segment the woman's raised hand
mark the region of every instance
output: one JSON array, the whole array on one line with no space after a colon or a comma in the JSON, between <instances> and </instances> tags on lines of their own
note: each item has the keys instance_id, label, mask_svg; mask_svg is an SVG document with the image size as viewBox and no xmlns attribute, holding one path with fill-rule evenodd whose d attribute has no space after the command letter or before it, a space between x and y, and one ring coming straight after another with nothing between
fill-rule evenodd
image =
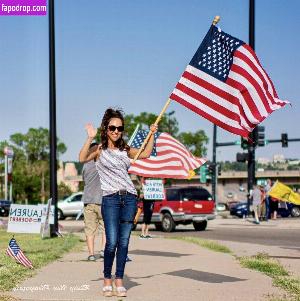
<instances>
[{"instance_id":1,"label":"woman's raised hand","mask_svg":"<svg viewBox=\"0 0 300 301\"><path fill-rule=\"evenodd\" d=\"M157 132L158 128L158 126L154 124L153 123L150 127L150 131L154 134Z\"/></svg>"},{"instance_id":2,"label":"woman's raised hand","mask_svg":"<svg viewBox=\"0 0 300 301\"><path fill-rule=\"evenodd\" d=\"M91 139L95 138L95 137L97 133L97 129L95 129L91 123L89 123L85 125L85 128L89 138L93 138Z\"/></svg>"}]
</instances>

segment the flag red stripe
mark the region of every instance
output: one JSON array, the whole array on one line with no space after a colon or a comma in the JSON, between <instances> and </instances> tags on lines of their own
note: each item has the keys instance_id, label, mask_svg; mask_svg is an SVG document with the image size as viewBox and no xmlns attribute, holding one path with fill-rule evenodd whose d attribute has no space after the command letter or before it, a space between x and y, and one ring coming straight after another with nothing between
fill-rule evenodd
<instances>
[{"instance_id":1,"label":"flag red stripe","mask_svg":"<svg viewBox=\"0 0 300 301\"><path fill-rule=\"evenodd\" d=\"M198 108L194 106L180 97L175 94L172 93L170 97L171 99L176 101L191 110L198 114L214 123L218 126L226 130L236 134L247 138L250 132L245 129L232 127L228 124L224 123L220 120Z\"/></svg>"},{"instance_id":2,"label":"flag red stripe","mask_svg":"<svg viewBox=\"0 0 300 301\"><path fill-rule=\"evenodd\" d=\"M172 155L174 153L178 154L178 156L180 156L182 162L184 160L189 167L192 168L193 166L188 157L184 157L188 154L182 154L180 149L172 145L162 145L171 148L168 150L159 150L158 148L159 154L160 156L169 154ZM159 145L158 146L159 148Z\"/></svg>"},{"instance_id":3,"label":"flag red stripe","mask_svg":"<svg viewBox=\"0 0 300 301\"><path fill-rule=\"evenodd\" d=\"M226 100L237 106L240 114L244 119L249 126L250 127L254 127L255 125L254 124L250 122L248 118L244 112L243 108L241 105L239 98L236 97L212 84L186 71L185 71L182 76L183 77L188 79L198 85L215 94L224 99L224 101Z\"/></svg>"},{"instance_id":4,"label":"flag red stripe","mask_svg":"<svg viewBox=\"0 0 300 301\"><path fill-rule=\"evenodd\" d=\"M214 102L210 99L204 96L184 85L180 83L177 83L176 88L200 102L204 104L223 115L236 121L240 124L241 123L239 115L218 104Z\"/></svg>"},{"instance_id":5,"label":"flag red stripe","mask_svg":"<svg viewBox=\"0 0 300 301\"><path fill-rule=\"evenodd\" d=\"M271 94L268 88L269 86L262 74L251 60L244 54L239 51L235 51L235 56L239 58L245 62L255 73L260 79L262 82L262 86L260 89L266 93L268 98L271 102L273 104L277 104L273 97L276 95L271 95Z\"/></svg>"},{"instance_id":6,"label":"flag red stripe","mask_svg":"<svg viewBox=\"0 0 300 301\"><path fill-rule=\"evenodd\" d=\"M173 166L174 167L179 168L183 168L187 170L194 169L195 167L190 164L182 155L177 153L178 156L174 156L175 152L171 150L169 151L160 151L158 156L157 157L166 155L170 155L170 157L166 159L158 160L154 160L150 158L145 159L141 160L146 163L160 164L172 162L177 161L175 162L180 162L181 166L179 167ZM166 168L168 168L172 166L170 166L166 166ZM161 166L159 166L158 169L161 169ZM135 164L131 165L134 166L135 166ZM186 164L183 163L185 162ZM187 164L187 168L186 166Z\"/></svg>"},{"instance_id":7,"label":"flag red stripe","mask_svg":"<svg viewBox=\"0 0 300 301\"><path fill-rule=\"evenodd\" d=\"M240 90L241 94L241 95L249 108L252 114L258 121L262 120L262 118L264 118L260 113L248 90L243 84L229 77L228 77L226 81L226 83L231 87Z\"/></svg>"},{"instance_id":8,"label":"flag red stripe","mask_svg":"<svg viewBox=\"0 0 300 301\"><path fill-rule=\"evenodd\" d=\"M155 173L139 171L132 171L129 173L134 174L144 177L157 177L157 174ZM160 173L159 176L161 178L165 178L182 179L186 179L188 175L183 176L181 175L171 175L167 173Z\"/></svg>"},{"instance_id":9,"label":"flag red stripe","mask_svg":"<svg viewBox=\"0 0 300 301\"><path fill-rule=\"evenodd\" d=\"M256 80L244 69L237 65L233 64L231 68L232 71L237 73L244 77L245 79L249 81L251 85L255 88L256 91L259 96L262 103L269 115L272 111L272 110L265 96Z\"/></svg>"},{"instance_id":10,"label":"flag red stripe","mask_svg":"<svg viewBox=\"0 0 300 301\"><path fill-rule=\"evenodd\" d=\"M32 267L32 264L26 256L22 253L20 254L18 254L17 257L19 258L23 265L27 266L28 267Z\"/></svg>"},{"instance_id":11,"label":"flag red stripe","mask_svg":"<svg viewBox=\"0 0 300 301\"><path fill-rule=\"evenodd\" d=\"M248 44L244 44L244 46L242 46L250 52L257 63L261 68L264 72L265 75L268 79L270 83L273 90L273 94L277 99L278 97L278 96L274 85L272 81L267 73L260 63L257 56L256 57L256 53L253 50Z\"/></svg>"}]
</instances>

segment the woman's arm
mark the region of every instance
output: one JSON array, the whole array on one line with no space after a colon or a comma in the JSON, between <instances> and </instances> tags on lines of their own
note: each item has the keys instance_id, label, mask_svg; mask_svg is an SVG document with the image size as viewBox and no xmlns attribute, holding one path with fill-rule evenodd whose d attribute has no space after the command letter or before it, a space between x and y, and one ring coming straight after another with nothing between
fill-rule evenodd
<instances>
[{"instance_id":1,"label":"woman's arm","mask_svg":"<svg viewBox=\"0 0 300 301\"><path fill-rule=\"evenodd\" d=\"M90 146L93 140L97 133L97 129L94 128L92 124L88 124L85 126L86 132L87 130L88 137L81 150L80 149L79 157L79 161L82 163L90 161L97 157L99 155L100 151L98 146L96 146L92 148L90 148Z\"/></svg>"},{"instance_id":2,"label":"woman's arm","mask_svg":"<svg viewBox=\"0 0 300 301\"><path fill-rule=\"evenodd\" d=\"M154 143L154 135L157 131L157 125L152 124L150 127L150 130L152 133L149 140L144 149L139 156L138 159L142 159L149 158L153 149ZM129 153L129 157L133 159L136 155L138 153L139 149L135 148L130 148Z\"/></svg>"}]
</instances>

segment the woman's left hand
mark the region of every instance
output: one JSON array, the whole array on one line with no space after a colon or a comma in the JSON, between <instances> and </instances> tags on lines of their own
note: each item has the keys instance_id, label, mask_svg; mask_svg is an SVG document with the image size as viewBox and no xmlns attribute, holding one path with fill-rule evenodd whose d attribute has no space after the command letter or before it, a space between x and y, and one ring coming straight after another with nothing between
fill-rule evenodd
<instances>
[{"instance_id":1,"label":"woman's left hand","mask_svg":"<svg viewBox=\"0 0 300 301\"><path fill-rule=\"evenodd\" d=\"M150 127L150 131L154 134L157 132L158 128L158 126L154 124L153 123Z\"/></svg>"}]
</instances>

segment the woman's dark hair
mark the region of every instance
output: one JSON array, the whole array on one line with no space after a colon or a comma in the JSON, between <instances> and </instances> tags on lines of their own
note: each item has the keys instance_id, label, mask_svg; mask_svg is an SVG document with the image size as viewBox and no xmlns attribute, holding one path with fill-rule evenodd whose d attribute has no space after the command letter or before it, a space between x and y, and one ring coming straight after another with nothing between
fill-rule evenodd
<instances>
[{"instance_id":1,"label":"woman's dark hair","mask_svg":"<svg viewBox=\"0 0 300 301\"><path fill-rule=\"evenodd\" d=\"M124 122L123 111L121 110L115 110L111 108L110 108L106 110L102 119L101 126L100 126L101 146L102 149L107 149L108 145L108 140L107 131L109 123L112 118L117 118L121 120L122 121L122 125L124 126ZM127 152L130 148L125 142L123 139L123 133L122 133L120 138L116 143L116 145L119 149L121 151L126 150Z\"/></svg>"}]
</instances>

